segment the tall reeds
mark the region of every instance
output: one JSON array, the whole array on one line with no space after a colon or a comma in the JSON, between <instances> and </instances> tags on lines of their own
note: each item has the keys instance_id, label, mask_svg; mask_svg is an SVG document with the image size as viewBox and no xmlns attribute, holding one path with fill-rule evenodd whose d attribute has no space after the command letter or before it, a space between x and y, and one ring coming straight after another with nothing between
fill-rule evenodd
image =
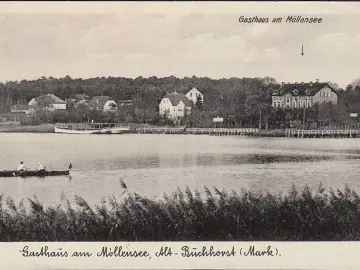
<instances>
[{"instance_id":1,"label":"tall reeds","mask_svg":"<svg viewBox=\"0 0 360 270\"><path fill-rule=\"evenodd\" d=\"M183 191L179 189L173 193L164 195L161 200L154 200L143 197L135 193L127 193L103 199L100 205L92 207L81 197L75 197L75 203L71 203L63 197L62 204L56 207L44 207L36 197L28 199L29 205L23 201L17 206L12 199L0 197L0 241L7 241L236 241L256 241L260 240L277 241L325 241L360 240L360 197L346 186L344 190L331 191L327 192L321 186L314 194L307 186L299 192L294 187L286 195L280 196L269 194L254 194L245 191L241 193L221 191L215 188L211 189L205 187L203 192L196 191L192 192L188 187ZM122 182L123 188L127 186Z\"/></svg>"}]
</instances>

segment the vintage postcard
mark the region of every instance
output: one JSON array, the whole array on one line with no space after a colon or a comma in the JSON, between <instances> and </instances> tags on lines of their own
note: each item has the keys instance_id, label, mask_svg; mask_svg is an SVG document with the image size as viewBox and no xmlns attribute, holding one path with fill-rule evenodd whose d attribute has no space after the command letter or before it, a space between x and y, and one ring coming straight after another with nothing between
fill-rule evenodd
<instances>
[{"instance_id":1,"label":"vintage postcard","mask_svg":"<svg viewBox=\"0 0 360 270\"><path fill-rule=\"evenodd\" d=\"M276 2L221 3L217 2L93 2L31 2L0 3L0 240L1 268L14 269L359 269L360 209L360 3Z\"/></svg>"}]
</instances>

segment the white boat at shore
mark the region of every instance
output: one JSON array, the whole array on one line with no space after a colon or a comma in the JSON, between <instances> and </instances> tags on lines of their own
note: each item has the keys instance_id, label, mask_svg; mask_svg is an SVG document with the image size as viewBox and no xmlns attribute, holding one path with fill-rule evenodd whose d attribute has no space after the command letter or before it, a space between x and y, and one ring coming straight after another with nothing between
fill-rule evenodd
<instances>
[{"instance_id":1,"label":"white boat at shore","mask_svg":"<svg viewBox=\"0 0 360 270\"><path fill-rule=\"evenodd\" d=\"M113 123L83 123L79 124L57 124L55 127L55 133L76 134L121 134L129 131L131 127L127 126L121 126L117 124Z\"/></svg>"}]
</instances>

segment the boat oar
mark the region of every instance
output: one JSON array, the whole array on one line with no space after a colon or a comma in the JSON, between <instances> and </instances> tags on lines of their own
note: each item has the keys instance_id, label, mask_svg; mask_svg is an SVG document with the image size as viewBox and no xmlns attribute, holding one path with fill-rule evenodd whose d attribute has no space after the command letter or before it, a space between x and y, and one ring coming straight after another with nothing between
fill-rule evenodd
<instances>
[{"instance_id":1,"label":"boat oar","mask_svg":"<svg viewBox=\"0 0 360 270\"><path fill-rule=\"evenodd\" d=\"M23 176L21 175L29 169L27 168L24 170L20 171L20 173L16 176Z\"/></svg>"}]
</instances>

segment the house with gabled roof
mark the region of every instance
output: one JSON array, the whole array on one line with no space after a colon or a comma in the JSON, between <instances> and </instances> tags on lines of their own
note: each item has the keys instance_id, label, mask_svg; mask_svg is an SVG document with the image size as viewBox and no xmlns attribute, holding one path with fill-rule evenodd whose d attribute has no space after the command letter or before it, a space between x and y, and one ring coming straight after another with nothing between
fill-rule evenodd
<instances>
[{"instance_id":1,"label":"house with gabled roof","mask_svg":"<svg viewBox=\"0 0 360 270\"><path fill-rule=\"evenodd\" d=\"M88 107L90 111L109 112L115 112L117 109L117 104L111 97L107 96L95 96L89 101L88 106Z\"/></svg>"},{"instance_id":2,"label":"house with gabled roof","mask_svg":"<svg viewBox=\"0 0 360 270\"><path fill-rule=\"evenodd\" d=\"M336 91L327 83L320 83L318 79L316 82L304 83L305 82L297 83L282 83L281 87L273 92L272 97L272 106L276 108L280 107L283 108L289 107L290 108L303 108L310 107L317 103L330 102L337 104L338 95Z\"/></svg>"},{"instance_id":3,"label":"house with gabled roof","mask_svg":"<svg viewBox=\"0 0 360 270\"><path fill-rule=\"evenodd\" d=\"M159 115L165 115L170 118L174 120L179 120L191 112L191 107L192 105L190 101L186 96L185 94L179 93L175 92L166 94L161 100L159 104Z\"/></svg>"},{"instance_id":4,"label":"house with gabled roof","mask_svg":"<svg viewBox=\"0 0 360 270\"><path fill-rule=\"evenodd\" d=\"M203 95L199 90L194 87L191 90L186 93L186 97L192 102L193 102L194 106L197 102L200 102L202 105L204 101L204 97Z\"/></svg>"},{"instance_id":5,"label":"house with gabled roof","mask_svg":"<svg viewBox=\"0 0 360 270\"><path fill-rule=\"evenodd\" d=\"M36 107L41 107L45 109L52 110L65 110L66 108L66 101L65 101L58 97L53 94L45 94L47 95L42 95L38 97L32 99L28 104L29 106Z\"/></svg>"}]
</instances>

